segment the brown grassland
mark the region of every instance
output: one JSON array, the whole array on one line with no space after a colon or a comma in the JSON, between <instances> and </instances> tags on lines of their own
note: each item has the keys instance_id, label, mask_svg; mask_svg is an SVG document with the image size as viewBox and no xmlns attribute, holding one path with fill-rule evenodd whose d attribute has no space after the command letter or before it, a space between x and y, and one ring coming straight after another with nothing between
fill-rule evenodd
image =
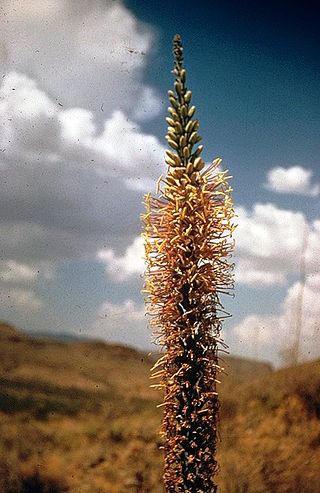
<instances>
[{"instance_id":1,"label":"brown grassland","mask_svg":"<svg viewBox=\"0 0 320 493\"><path fill-rule=\"evenodd\" d=\"M64 491L74 493L162 493L162 469L161 442L158 436L162 410L156 408L162 396L149 388L149 369L155 358L130 348L98 342L59 342L31 337L6 324L0 324L0 493L59 493ZM220 387L222 405L221 412L221 439L218 458L221 468L218 478L219 493L320 493L320 361L308 363L274 372L268 364L228 357L225 362L227 373Z\"/></svg>"}]
</instances>

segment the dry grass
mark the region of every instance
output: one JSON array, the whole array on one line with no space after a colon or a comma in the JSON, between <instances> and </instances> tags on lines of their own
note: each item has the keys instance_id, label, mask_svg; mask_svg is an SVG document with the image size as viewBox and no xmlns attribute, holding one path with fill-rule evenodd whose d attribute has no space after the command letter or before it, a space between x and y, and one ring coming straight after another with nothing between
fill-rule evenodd
<instances>
[{"instance_id":1,"label":"dry grass","mask_svg":"<svg viewBox=\"0 0 320 493\"><path fill-rule=\"evenodd\" d=\"M152 361L146 355L129 348L98 343L59 343L29 338L11 328L1 325L0 333L0 491L4 493L59 493L65 491L73 493L161 493L162 461L157 430L160 426L161 412L155 408L162 397L149 389L149 371ZM229 376L224 378L221 388L222 397L221 428L222 441L219 448L220 474L218 478L220 493L318 493L320 489L318 466L320 460L320 363L316 362L272 373L267 365L229 358L227 362Z\"/></svg>"}]
</instances>

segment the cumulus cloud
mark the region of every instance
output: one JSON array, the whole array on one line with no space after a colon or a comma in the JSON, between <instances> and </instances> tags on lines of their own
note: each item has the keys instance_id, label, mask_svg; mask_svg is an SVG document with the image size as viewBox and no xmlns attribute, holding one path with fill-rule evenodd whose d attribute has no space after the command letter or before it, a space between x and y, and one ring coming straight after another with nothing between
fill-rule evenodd
<instances>
[{"instance_id":1,"label":"cumulus cloud","mask_svg":"<svg viewBox=\"0 0 320 493\"><path fill-rule=\"evenodd\" d=\"M306 255L306 263L309 274L313 274L319 270L320 246L320 219L315 219L317 220L312 221L310 225L306 228L305 232L307 244Z\"/></svg>"},{"instance_id":2,"label":"cumulus cloud","mask_svg":"<svg viewBox=\"0 0 320 493\"><path fill-rule=\"evenodd\" d=\"M116 256L115 252L111 249L100 250L97 255L97 258L105 263L107 273L115 280L121 282L128 280L130 277L143 274L145 267L144 254L143 237L136 237L126 250L123 256Z\"/></svg>"},{"instance_id":3,"label":"cumulus cloud","mask_svg":"<svg viewBox=\"0 0 320 493\"><path fill-rule=\"evenodd\" d=\"M14 260L8 260L0 264L0 280L6 282L29 282L35 280L37 276L38 272L36 269L28 265L20 263Z\"/></svg>"},{"instance_id":4,"label":"cumulus cloud","mask_svg":"<svg viewBox=\"0 0 320 493\"><path fill-rule=\"evenodd\" d=\"M305 281L294 281L288 287L283 301L279 300L279 307L275 307L276 313L263 314L255 313L249 314L233 328L232 335L233 343L240 353L276 361L281 364L283 356L287 359L286 363L290 363L297 338L297 333L301 330L300 345L300 359L319 358L320 328L320 306L318 301L320 285L319 263L320 247L320 220L308 223L301 213L281 210L272 204L255 206L251 214L243 208L240 212L238 239L238 264L236 278L240 282L257 287L274 284L287 284L293 275L298 276L305 275Z\"/></svg>"},{"instance_id":5,"label":"cumulus cloud","mask_svg":"<svg viewBox=\"0 0 320 493\"><path fill-rule=\"evenodd\" d=\"M9 72L13 68L39 81L45 90L55 101L67 106L79 106L87 109L103 111L108 115L118 109L142 119L152 117L159 112L161 106L159 98L155 91L143 82L143 71L154 45L155 33L151 28L137 19L120 1L82 0L75 2L71 0L3 0L1 6L0 31L0 63L1 73Z\"/></svg>"},{"instance_id":6,"label":"cumulus cloud","mask_svg":"<svg viewBox=\"0 0 320 493\"><path fill-rule=\"evenodd\" d=\"M1 289L0 300L0 308L7 311L12 309L25 312L33 312L39 310L43 305L42 300L37 296L33 290L21 288L6 287Z\"/></svg>"},{"instance_id":7,"label":"cumulus cloud","mask_svg":"<svg viewBox=\"0 0 320 493\"><path fill-rule=\"evenodd\" d=\"M313 171L300 166L293 166L288 168L279 167L275 167L270 170L267 175L267 181L264 187L276 193L298 194L315 197L319 195L320 191L320 183L312 184Z\"/></svg>"},{"instance_id":8,"label":"cumulus cloud","mask_svg":"<svg viewBox=\"0 0 320 493\"><path fill-rule=\"evenodd\" d=\"M299 354L300 360L319 358L320 354L320 309L319 302L320 276L318 272L307 277L305 283L297 282L293 283L289 288L280 309L279 314L266 314L262 315L257 313L248 315L238 324L233 329L233 337L239 352L258 358L263 357L268 360L275 360L279 363L290 363L290 355L296 344L298 331L300 331L300 337ZM285 361L281 360L285 355Z\"/></svg>"},{"instance_id":9,"label":"cumulus cloud","mask_svg":"<svg viewBox=\"0 0 320 493\"><path fill-rule=\"evenodd\" d=\"M261 268L255 265L255 261L249 258L247 259L240 259L236 264L236 272L235 277L237 282L250 286L260 287L264 287L272 285L281 285L285 283L286 279L286 272L268 271L261 266Z\"/></svg>"},{"instance_id":10,"label":"cumulus cloud","mask_svg":"<svg viewBox=\"0 0 320 493\"><path fill-rule=\"evenodd\" d=\"M82 1L77 2L53 0L35 1L14 0L2 2L0 45L0 65L3 75L0 90L0 141L1 207L0 222L2 247L5 259L15 259L22 263L34 259L61 259L95 255L97 249L107 243L119 244L139 228L138 221L131 220L127 209L138 219L141 208L141 194L158 175L163 161L163 147L155 136L144 134L136 120L154 116L160 110L160 102L155 90L143 83L143 71L154 43L154 31L141 22L119 1Z\"/></svg>"},{"instance_id":11,"label":"cumulus cloud","mask_svg":"<svg viewBox=\"0 0 320 493\"><path fill-rule=\"evenodd\" d=\"M106 301L100 308L97 319L90 330L90 337L96 337L104 339L110 342L117 342L129 345L139 346L142 349L151 348L151 332L148 326L148 321L145 315L144 307L129 299L117 304Z\"/></svg>"},{"instance_id":12,"label":"cumulus cloud","mask_svg":"<svg viewBox=\"0 0 320 493\"><path fill-rule=\"evenodd\" d=\"M130 265L136 246L127 246L140 229L141 198L162 172L164 148L157 138L141 130L140 122L144 122L161 112L162 104L156 89L144 82L144 70L154 49L155 31L140 21L120 1L48 0L29 2L25 0L6 0L1 3L0 30L0 67L2 77L0 81L0 280L3 287L1 305L5 314L29 308L33 312L46 307L36 293L45 287L38 280L53 273L55 266L67 260L81 259L97 263L97 252L109 250L113 262L106 265L114 280L130 276L138 267ZM142 308L129 302L121 308L131 312L130 323L141 321ZM111 305L106 304L107 312L116 317Z\"/></svg>"},{"instance_id":13,"label":"cumulus cloud","mask_svg":"<svg viewBox=\"0 0 320 493\"><path fill-rule=\"evenodd\" d=\"M304 249L305 236L308 236L308 246L305 254L309 270L314 269L317 264L319 256L320 228L319 219L308 225L304 215L300 212L281 209L273 204L255 204L251 211L243 207L237 208L238 220L238 226L235 233L236 247L235 261L236 265L236 281L245 284L260 287L276 284L284 284L290 275L299 273L301 256Z\"/></svg>"},{"instance_id":14,"label":"cumulus cloud","mask_svg":"<svg viewBox=\"0 0 320 493\"><path fill-rule=\"evenodd\" d=\"M0 116L2 124L2 131L0 139L0 148L3 154L2 159L11 158L18 158L28 165L28 160L45 161L45 164L54 164L63 160L68 162L76 160L78 165L94 163L90 168L95 172L99 171L100 175L107 176L120 176L125 180L129 178L156 176L159 166L162 162L164 149L156 137L143 133L139 125L131 120L119 110L114 111L104 122L102 131L98 131L98 124L92 112L81 108L63 109L56 104L39 88L37 83L24 75L16 72L10 72L4 79L0 88Z\"/></svg>"},{"instance_id":15,"label":"cumulus cloud","mask_svg":"<svg viewBox=\"0 0 320 493\"><path fill-rule=\"evenodd\" d=\"M141 190L137 191L136 182L140 180L142 186L158 176L163 160L163 147L154 136L143 133L137 123L133 122L120 111L115 111L105 121L102 129L98 124L93 113L82 108L65 109L54 103L44 91L39 88L36 82L21 74L14 72L4 77L0 91L0 117L3 130L0 134L0 172L1 178L0 215L1 244L4 258L24 263L29 259L52 260L85 256L94 258L97 250L107 243L119 244L121 238L125 245L132 234L140 229L139 216L141 209Z\"/></svg>"}]
</instances>

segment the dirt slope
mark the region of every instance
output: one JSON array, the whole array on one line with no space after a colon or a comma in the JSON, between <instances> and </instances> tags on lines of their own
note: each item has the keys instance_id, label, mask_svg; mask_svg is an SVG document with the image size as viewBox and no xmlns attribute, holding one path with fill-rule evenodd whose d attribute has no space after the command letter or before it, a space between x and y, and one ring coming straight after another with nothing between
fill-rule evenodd
<instances>
[{"instance_id":1,"label":"dirt slope","mask_svg":"<svg viewBox=\"0 0 320 493\"><path fill-rule=\"evenodd\" d=\"M64 491L75 493L87 493L162 492L161 479L161 443L157 432L161 418L161 411L155 407L161 400L161 396L149 388L149 368L155 358L131 348L99 342L61 342L31 337L3 323L0 327L0 491L4 493L58 493ZM320 362L315 362L284 370L273 372L268 364L228 357L224 365L228 374L222 378L221 442L219 456L221 471L219 479L220 493L320 493L318 467L320 460Z\"/></svg>"}]
</instances>

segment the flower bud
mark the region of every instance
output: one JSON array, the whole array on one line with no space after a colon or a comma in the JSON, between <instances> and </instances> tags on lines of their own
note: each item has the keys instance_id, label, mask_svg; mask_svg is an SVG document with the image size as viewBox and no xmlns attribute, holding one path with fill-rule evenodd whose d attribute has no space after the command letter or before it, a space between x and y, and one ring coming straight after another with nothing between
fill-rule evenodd
<instances>
[{"instance_id":1,"label":"flower bud","mask_svg":"<svg viewBox=\"0 0 320 493\"><path fill-rule=\"evenodd\" d=\"M188 114L188 115L191 119L194 114L196 110L196 108L197 107L193 106L189 109Z\"/></svg>"}]
</instances>

